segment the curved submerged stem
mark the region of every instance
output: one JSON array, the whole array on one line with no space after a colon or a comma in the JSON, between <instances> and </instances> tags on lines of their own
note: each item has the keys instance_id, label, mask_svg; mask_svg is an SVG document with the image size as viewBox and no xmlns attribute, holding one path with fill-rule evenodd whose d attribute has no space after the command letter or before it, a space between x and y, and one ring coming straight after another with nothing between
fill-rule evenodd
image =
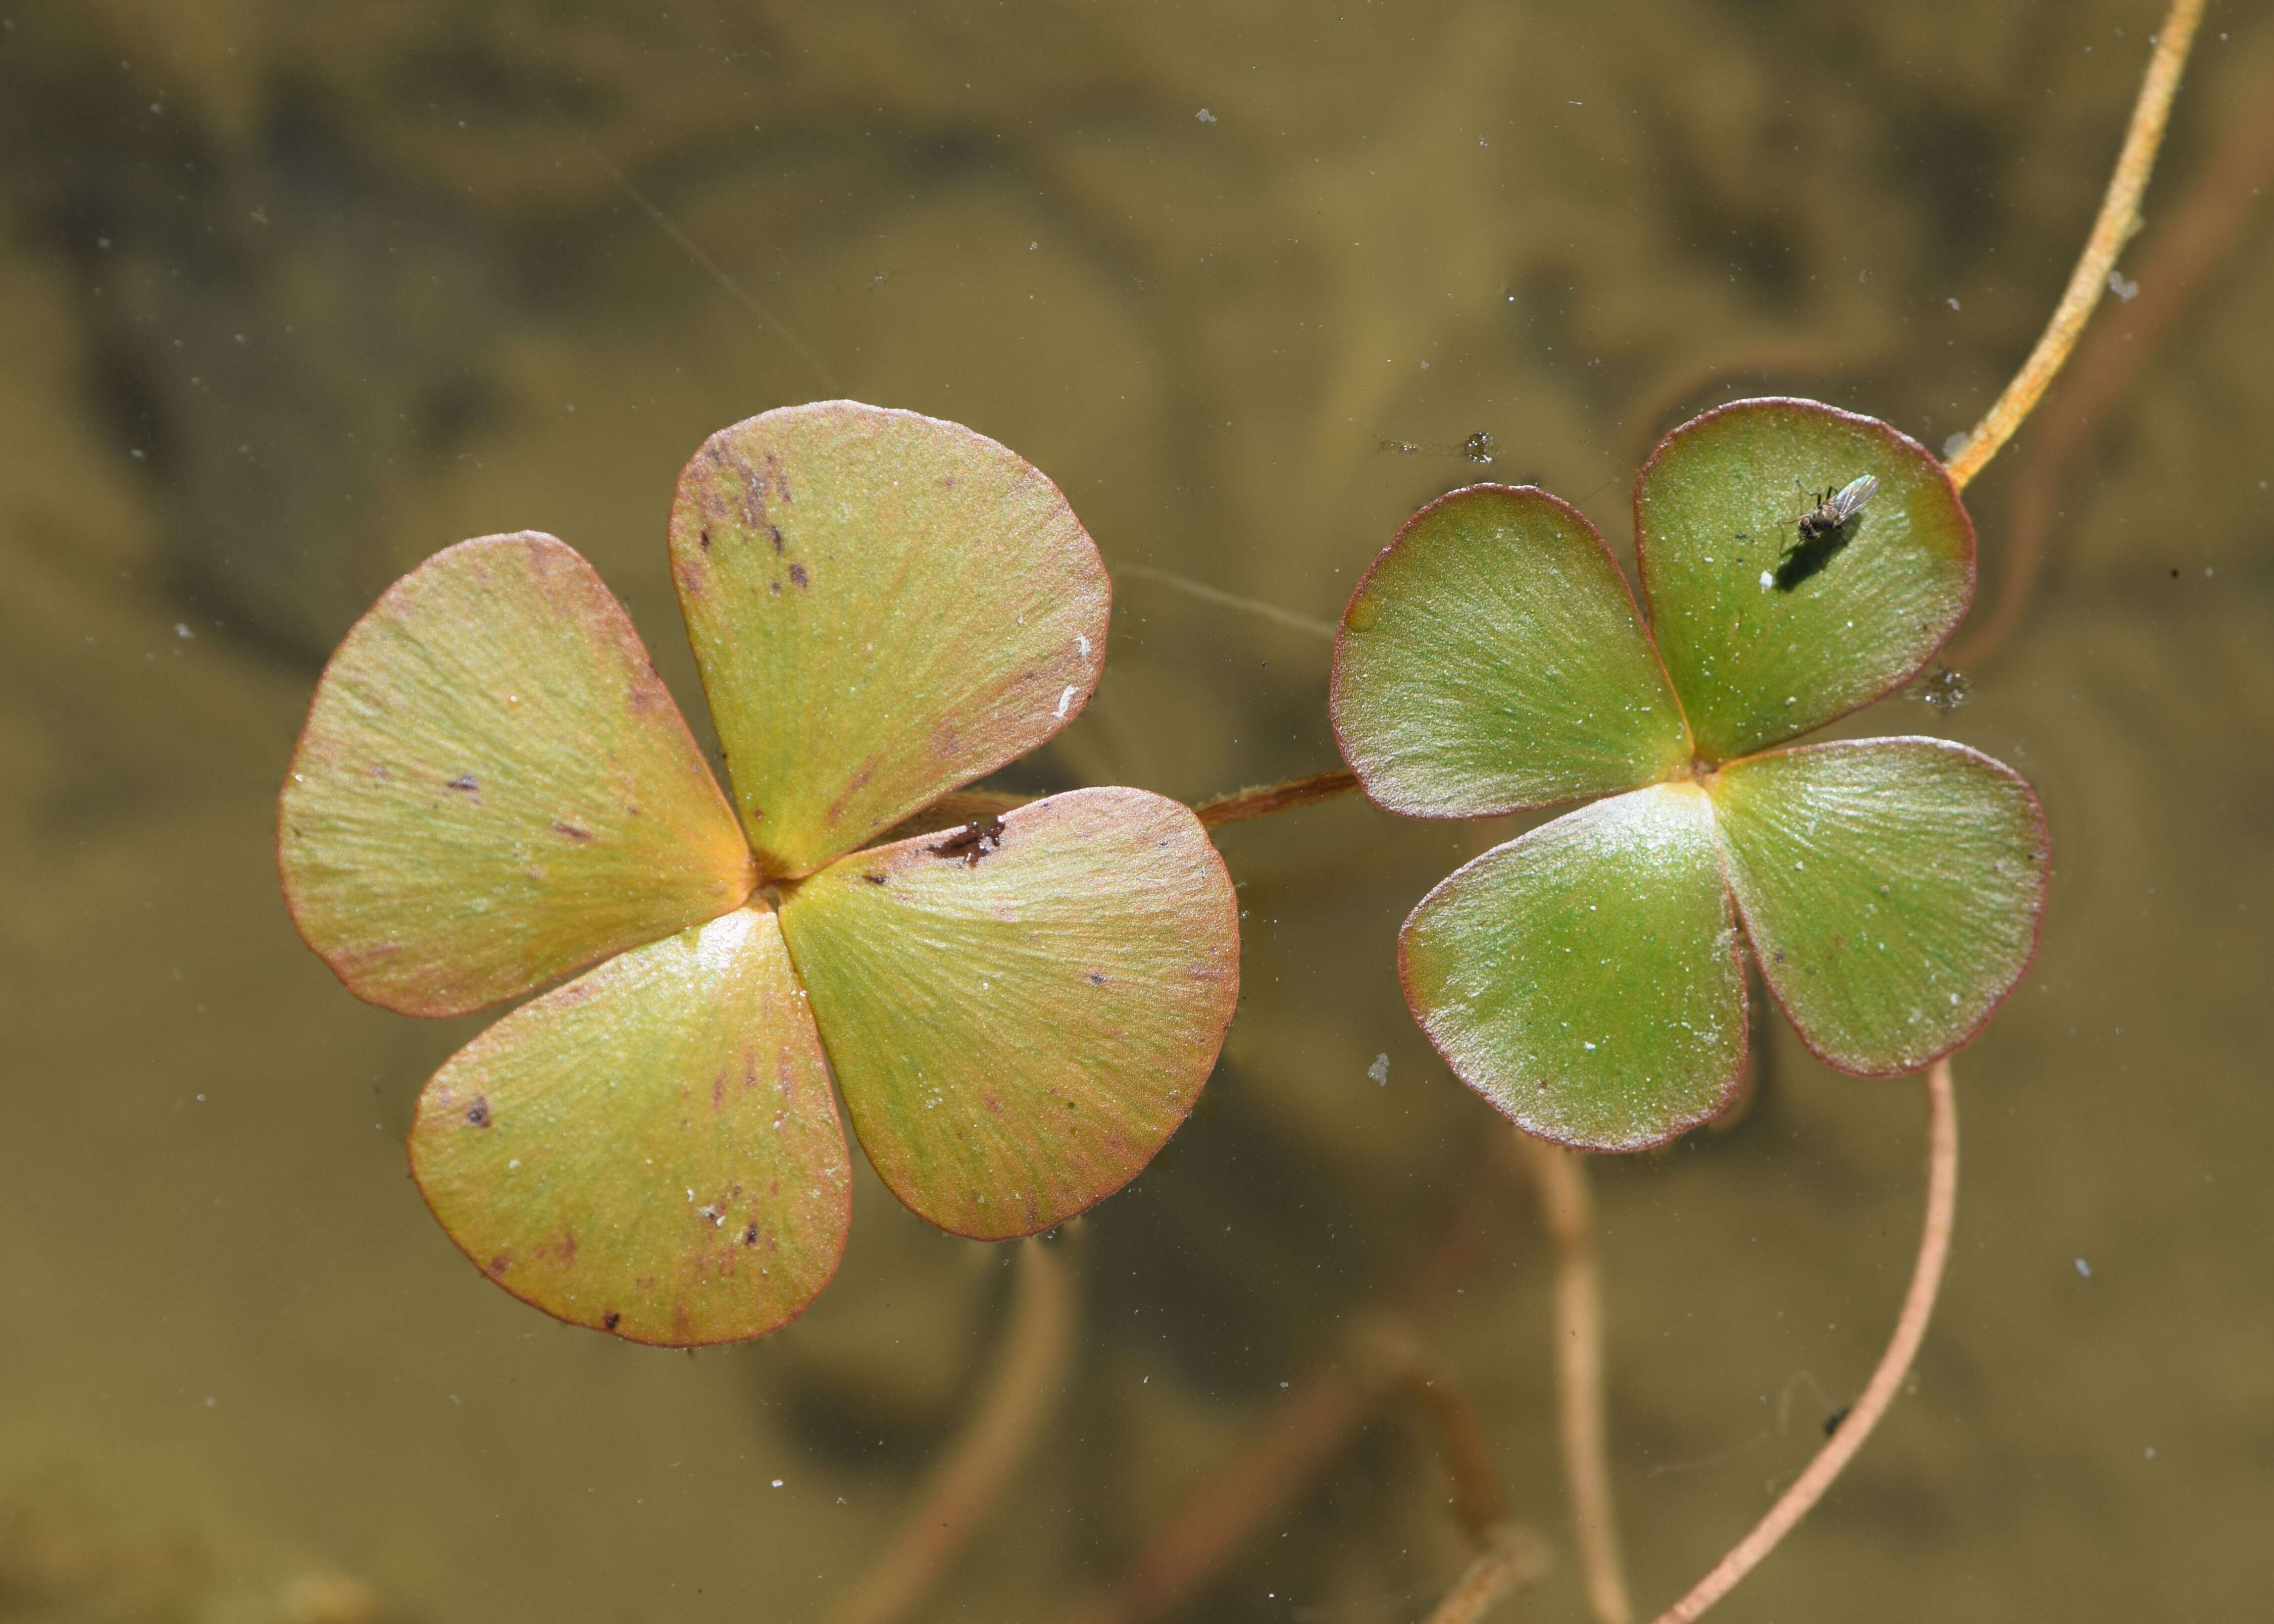
<instances>
[{"instance_id":1,"label":"curved submerged stem","mask_svg":"<svg viewBox=\"0 0 2274 1624\"><path fill-rule=\"evenodd\" d=\"M1924 1335L1944 1274L1954 1223L1958 1169L1958 1130L1952 1079L1947 1061L1937 1062L1924 1075L1929 1116L1928 1189L1920 1246L1911 1282L1894 1332L1864 1392L1809 1465L1749 1533L1681 1599L1660 1615L1654 1624L1690 1624L1735 1587L1816 1504L1870 1436L1902 1384Z\"/></svg>"},{"instance_id":2,"label":"curved submerged stem","mask_svg":"<svg viewBox=\"0 0 2274 1624\"><path fill-rule=\"evenodd\" d=\"M2018 429L2061 368L2104 293L2117 257L2138 225L2138 207L2167 126L2169 112L2207 0L2172 0L2097 218L2059 303L2033 351L1947 467L1953 482L1962 490Z\"/></svg>"},{"instance_id":3,"label":"curved submerged stem","mask_svg":"<svg viewBox=\"0 0 2274 1624\"><path fill-rule=\"evenodd\" d=\"M2274 71L2261 69L2255 101L2235 117L2184 194L2159 218L2121 310L2112 312L2081 342L2059 387L2042 410L2037 431L2020 451L2009 481L2005 518L2005 559L1994 604L1986 618L1943 658L1947 665L1970 670L1992 658L2020 623L2042 566L2070 476L2091 452L2108 418L2185 318L2197 309L2197 297L2230 267L2274 184Z\"/></svg>"},{"instance_id":4,"label":"curved submerged stem","mask_svg":"<svg viewBox=\"0 0 2274 1624\"><path fill-rule=\"evenodd\" d=\"M930 1475L900 1531L830 1616L832 1624L889 1624L907 1617L927 1595L985 1518L1057 1404L1072 1357L1077 1320L1077 1290L1072 1269L1062 1255L1036 1237L1020 1243L1013 1297L994 1371L965 1429Z\"/></svg>"},{"instance_id":5,"label":"curved submerged stem","mask_svg":"<svg viewBox=\"0 0 2274 1624\"><path fill-rule=\"evenodd\" d=\"M1518 1524L1505 1524L1494 1530L1484 1552L1476 1559L1428 1618L1427 1624L1476 1624L1502 1598L1542 1579L1552 1568L1552 1560L1545 1544L1536 1534Z\"/></svg>"},{"instance_id":6,"label":"curved submerged stem","mask_svg":"<svg viewBox=\"0 0 2274 1624\"><path fill-rule=\"evenodd\" d=\"M1255 819L1316 804L1355 792L1359 787L1356 775L1345 768L1294 779L1243 789L1193 804L1193 810L1204 826L1214 827Z\"/></svg>"},{"instance_id":7,"label":"curved submerged stem","mask_svg":"<svg viewBox=\"0 0 2274 1624\"><path fill-rule=\"evenodd\" d=\"M1547 1144L1518 1132L1518 1143L1537 1187L1543 1223L1557 1251L1553 1340L1557 1370L1560 1433L1570 1508L1590 1611L1599 1624L1628 1624L1632 1608L1622 1564L1608 1456L1600 1277L1594 1240L1593 1208L1583 1154Z\"/></svg>"}]
</instances>

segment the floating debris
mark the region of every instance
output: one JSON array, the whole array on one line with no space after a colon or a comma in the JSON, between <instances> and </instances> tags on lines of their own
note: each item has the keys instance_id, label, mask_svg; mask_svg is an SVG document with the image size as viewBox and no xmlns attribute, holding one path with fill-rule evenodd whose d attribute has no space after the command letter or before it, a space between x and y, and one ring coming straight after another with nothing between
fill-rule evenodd
<instances>
[{"instance_id":1,"label":"floating debris","mask_svg":"<svg viewBox=\"0 0 2274 1624\"><path fill-rule=\"evenodd\" d=\"M1378 443L1382 451L1416 455L1459 456L1479 465L1490 465L1495 462L1497 447L1495 437L1488 432L1480 430L1472 433L1459 444L1426 444L1386 439Z\"/></svg>"},{"instance_id":2,"label":"floating debris","mask_svg":"<svg viewBox=\"0 0 2274 1624\"><path fill-rule=\"evenodd\" d=\"M1962 706L1967 702L1970 688L1969 679L1962 673L1937 664L1907 690L1907 695L1946 713Z\"/></svg>"}]
</instances>

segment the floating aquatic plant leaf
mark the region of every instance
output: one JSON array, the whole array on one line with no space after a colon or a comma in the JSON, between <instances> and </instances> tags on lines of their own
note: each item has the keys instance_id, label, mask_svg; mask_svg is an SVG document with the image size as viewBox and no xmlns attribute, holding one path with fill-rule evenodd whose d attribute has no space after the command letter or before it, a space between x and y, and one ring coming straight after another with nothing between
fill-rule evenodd
<instances>
[{"instance_id":1,"label":"floating aquatic plant leaf","mask_svg":"<svg viewBox=\"0 0 2274 1624\"><path fill-rule=\"evenodd\" d=\"M1330 710L1344 755L1373 800L1391 810L1420 816L1478 816L1653 783L1690 759L1690 737L1625 583L1597 532L1574 508L1536 489L1480 485L1453 492L1418 511L1360 580L1344 617L1330 686Z\"/></svg>"},{"instance_id":2,"label":"floating aquatic plant leaf","mask_svg":"<svg viewBox=\"0 0 2274 1624\"><path fill-rule=\"evenodd\" d=\"M492 1279L551 1314L637 1340L681 1345L762 1335L800 1311L832 1273L846 1238L847 1161L823 1030L874 1160L910 1206L962 1234L1005 1237L1048 1227L1126 1183L1185 1117L1213 1065L1238 992L1238 914L1224 866L1189 809L1137 790L1080 791L995 816L1014 797L958 788L1050 737L1082 709L1102 668L1110 592L1096 549L1051 483L1014 454L958 425L842 402L767 413L712 438L683 472L671 521L673 568L742 811L721 794L621 608L582 558L548 536L487 537L447 551L391 589L327 666L280 807L280 858L295 920L354 991L411 1013L448 1014L518 993L611 951L619 956L516 1011L461 1051L428 1085L412 1132L412 1166L438 1219ZM895 825L919 838L859 849Z\"/></svg>"},{"instance_id":3,"label":"floating aquatic plant leaf","mask_svg":"<svg viewBox=\"0 0 2274 1624\"><path fill-rule=\"evenodd\" d=\"M1830 721L1900 687L1924 665L1964 614L1974 585L1973 527L1943 467L1918 444L1879 422L1805 400L1743 401L1706 413L1669 433L1640 473L1636 486L1637 553L1651 625L1704 758L1718 762L1776 744ZM1804 540L1799 525L1824 496L1868 475L1878 486L1849 519Z\"/></svg>"},{"instance_id":4,"label":"floating aquatic plant leaf","mask_svg":"<svg viewBox=\"0 0 2274 1624\"><path fill-rule=\"evenodd\" d=\"M1771 987L1809 1045L1833 1064L1873 1075L1922 1068L1976 1033L2027 966L2043 909L2047 849L2036 800L2018 776L1961 746L1910 739L1755 754L1901 687L1931 655L1966 610L1974 581L1972 526L1945 470L1920 447L1883 424L1806 401L1764 399L1711 410L1666 437L1636 482L1637 542L1650 625L1639 628L1615 568L1584 519L1540 492L1486 485L1452 493L1419 512L1367 573L1345 612L1331 693L1344 756L1377 802L1415 816L1479 815L1626 788L1483 855L1450 876L1414 908L1400 938L1408 1004L1458 1077L1534 1134L1593 1149L1657 1145L1713 1115L1729 1099L1743 1054L1743 995L1734 921L1742 916Z\"/></svg>"},{"instance_id":5,"label":"floating aquatic plant leaf","mask_svg":"<svg viewBox=\"0 0 2274 1624\"><path fill-rule=\"evenodd\" d=\"M1714 846L1712 810L1701 788L1688 782L1657 786L1593 803L1487 852L1448 876L1414 908L1400 936L1401 976L1416 1018L1457 1076L1532 1134L1602 1151L1645 1147L1712 1116L1732 1098L1745 1049L1744 997L1734 916Z\"/></svg>"},{"instance_id":6,"label":"floating aquatic plant leaf","mask_svg":"<svg viewBox=\"0 0 2274 1624\"><path fill-rule=\"evenodd\" d=\"M859 1139L885 1181L915 1212L957 1234L999 1239L1047 1229L1113 1192L1138 1172L1187 1115L1211 1069L1238 995L1238 911L1227 873L1197 819L1182 805L1136 789L1099 788L1059 794L945 834L930 834L852 853L794 888L783 904L782 924Z\"/></svg>"},{"instance_id":7,"label":"floating aquatic plant leaf","mask_svg":"<svg viewBox=\"0 0 2274 1624\"><path fill-rule=\"evenodd\" d=\"M1766 978L1807 1044L1829 1063L1849 1071L1884 1076L1917 1070L1974 1035L2017 981L2033 954L2047 881L2047 848L2041 809L2026 783L1999 763L1952 742L1899 737L1796 748L1735 762L1717 774L1712 791L1732 885Z\"/></svg>"},{"instance_id":8,"label":"floating aquatic plant leaf","mask_svg":"<svg viewBox=\"0 0 2274 1624\"><path fill-rule=\"evenodd\" d=\"M737 907L756 878L748 848L679 711L621 605L582 557L553 537L526 532L471 539L435 555L396 583L348 635L320 680L280 802L279 860L289 904L302 935L356 995L399 1011L430 1016L460 1013L518 994L579 966Z\"/></svg>"},{"instance_id":9,"label":"floating aquatic plant leaf","mask_svg":"<svg viewBox=\"0 0 2274 1624\"><path fill-rule=\"evenodd\" d=\"M1102 669L1111 591L1096 548L1054 485L1015 453L962 425L902 411L838 402L772 410L712 436L682 472L669 524L674 575L749 841L770 875L802 876L949 791L990 772L1051 737L1086 704Z\"/></svg>"},{"instance_id":10,"label":"floating aquatic plant leaf","mask_svg":"<svg viewBox=\"0 0 2274 1624\"><path fill-rule=\"evenodd\" d=\"M626 953L511 1013L459 1052L431 1081L420 1099L410 1139L412 1169L431 1207L456 1244L499 1285L558 1318L643 1342L687 1346L758 1336L799 1312L834 1274L849 1222L849 1160L820 1045L772 912L752 906Z\"/></svg>"}]
</instances>

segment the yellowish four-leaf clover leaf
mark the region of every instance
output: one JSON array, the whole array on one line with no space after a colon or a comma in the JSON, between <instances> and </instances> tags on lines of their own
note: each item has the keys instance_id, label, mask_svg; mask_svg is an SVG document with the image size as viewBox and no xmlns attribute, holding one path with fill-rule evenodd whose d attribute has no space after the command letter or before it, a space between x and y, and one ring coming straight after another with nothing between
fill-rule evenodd
<instances>
[{"instance_id":1,"label":"yellowish four-leaf clover leaf","mask_svg":"<svg viewBox=\"0 0 2274 1624\"><path fill-rule=\"evenodd\" d=\"M418 1016L463 1013L594 966L516 1009L451 1058L421 1094L410 1146L417 1182L448 1235L501 1286L554 1316L642 1341L685 1346L764 1335L797 1313L831 1278L847 1235L850 1166L836 1094L884 1181L915 1211L954 1233L996 1239L1047 1229L1126 1183L1187 1115L1216 1058L1238 994L1237 910L1224 865L1188 808L1133 788L1080 789L968 826L871 844L925 807L1043 743L1081 710L1103 669L1111 590L1096 547L1054 485L1013 453L959 425L841 402L772 411L712 436L682 474L670 518L671 566L734 789L724 797L621 605L576 552L541 533L483 537L442 552L398 583L349 635L324 672L281 800L280 859L291 913L307 941L359 997Z\"/></svg>"}]
</instances>

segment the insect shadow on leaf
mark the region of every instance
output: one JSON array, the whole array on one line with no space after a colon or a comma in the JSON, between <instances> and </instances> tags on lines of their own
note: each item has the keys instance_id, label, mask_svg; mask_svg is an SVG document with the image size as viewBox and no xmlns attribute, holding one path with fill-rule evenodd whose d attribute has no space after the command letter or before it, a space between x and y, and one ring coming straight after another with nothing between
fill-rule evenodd
<instances>
[{"instance_id":1,"label":"insect shadow on leaf","mask_svg":"<svg viewBox=\"0 0 2274 1624\"><path fill-rule=\"evenodd\" d=\"M1769 581L1779 590L1789 592L1826 568L1853 537L1856 520L1879 488L1876 476L1864 475L1836 489L1818 492L1814 507L1797 519L1798 541L1787 545Z\"/></svg>"}]
</instances>

